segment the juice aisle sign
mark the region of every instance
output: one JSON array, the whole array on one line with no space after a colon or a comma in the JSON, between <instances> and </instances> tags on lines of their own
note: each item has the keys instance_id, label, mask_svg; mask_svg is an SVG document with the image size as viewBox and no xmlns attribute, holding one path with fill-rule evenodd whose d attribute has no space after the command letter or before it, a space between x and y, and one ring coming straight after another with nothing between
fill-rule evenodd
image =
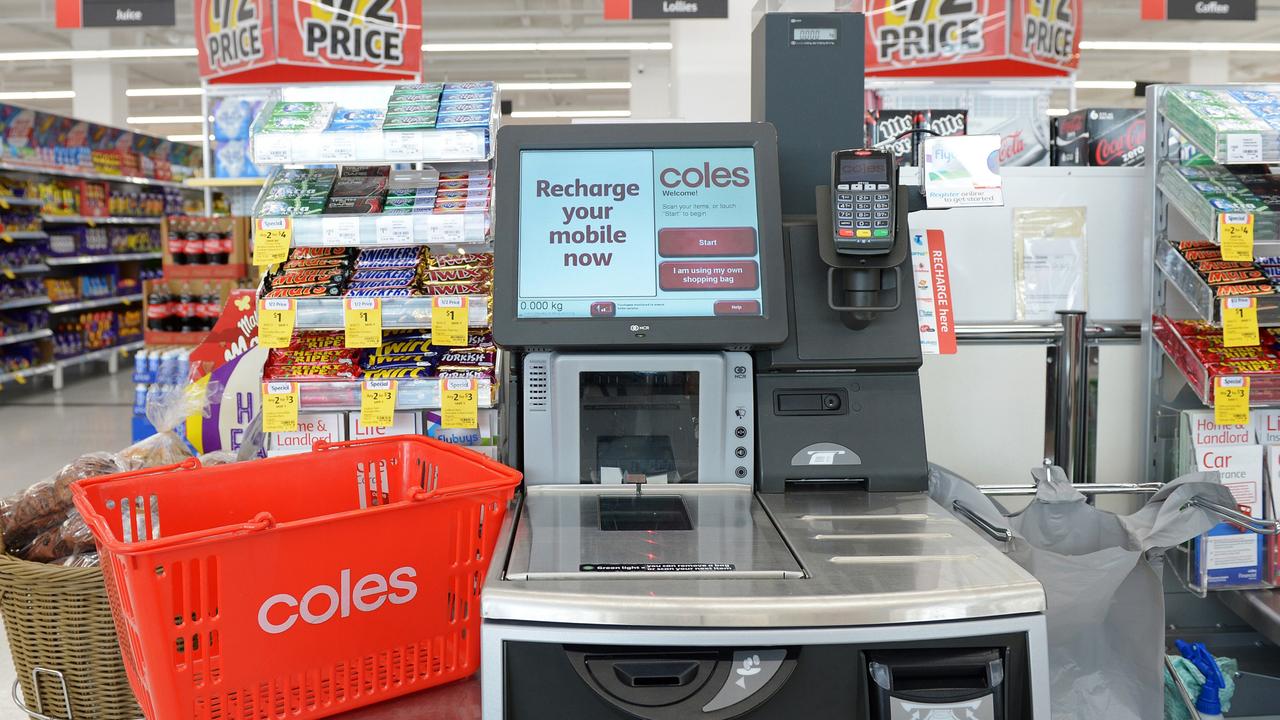
<instances>
[{"instance_id":1,"label":"juice aisle sign","mask_svg":"<svg viewBox=\"0 0 1280 720\"><path fill-rule=\"evenodd\" d=\"M866 71L868 75L992 77L1068 75L1078 66L1082 0L867 0Z\"/></svg>"},{"instance_id":2,"label":"juice aisle sign","mask_svg":"<svg viewBox=\"0 0 1280 720\"><path fill-rule=\"evenodd\" d=\"M213 83L279 83L385 79L398 80L419 78L421 70L422 0L195 0L195 22L201 75Z\"/></svg>"}]
</instances>

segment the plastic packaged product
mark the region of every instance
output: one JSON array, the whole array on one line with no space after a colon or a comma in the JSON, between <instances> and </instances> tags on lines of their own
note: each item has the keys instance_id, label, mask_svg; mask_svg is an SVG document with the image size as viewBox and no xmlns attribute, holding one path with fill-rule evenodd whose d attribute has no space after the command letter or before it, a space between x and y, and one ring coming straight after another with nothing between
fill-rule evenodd
<instances>
[{"instance_id":1,"label":"plastic packaged product","mask_svg":"<svg viewBox=\"0 0 1280 720\"><path fill-rule=\"evenodd\" d=\"M262 296L266 298L296 298L335 297L343 295L343 287L339 285L311 285L307 286L273 288Z\"/></svg>"},{"instance_id":2,"label":"plastic packaged product","mask_svg":"<svg viewBox=\"0 0 1280 720\"><path fill-rule=\"evenodd\" d=\"M334 258L347 258L354 257L357 252L355 248L335 247L301 247L293 250L290 256L290 260L297 259Z\"/></svg>"},{"instance_id":3,"label":"plastic packaged product","mask_svg":"<svg viewBox=\"0 0 1280 720\"><path fill-rule=\"evenodd\" d=\"M337 196L331 196L324 208L324 214L378 214L382 212L384 207L384 201L381 196L359 197Z\"/></svg>"},{"instance_id":4,"label":"plastic packaged product","mask_svg":"<svg viewBox=\"0 0 1280 720\"><path fill-rule=\"evenodd\" d=\"M278 365L264 366L263 375L264 379L274 381L283 380L298 381L349 380L361 377L361 369L356 365L333 363L332 364Z\"/></svg>"},{"instance_id":5,"label":"plastic packaged product","mask_svg":"<svg viewBox=\"0 0 1280 720\"><path fill-rule=\"evenodd\" d=\"M436 127L436 114L430 114L427 115L388 116L384 122L383 130L404 130L431 129Z\"/></svg>"},{"instance_id":6,"label":"plastic packaged product","mask_svg":"<svg viewBox=\"0 0 1280 720\"><path fill-rule=\"evenodd\" d=\"M460 283L437 283L422 285L422 295L433 296L474 295L488 294L491 290L491 284L487 282L464 282Z\"/></svg>"},{"instance_id":7,"label":"plastic packaged product","mask_svg":"<svg viewBox=\"0 0 1280 720\"><path fill-rule=\"evenodd\" d=\"M458 101L454 102L447 99L439 105L438 115L442 116L450 114L475 113L489 113L492 109L492 100Z\"/></svg>"},{"instance_id":8,"label":"plastic packaged product","mask_svg":"<svg viewBox=\"0 0 1280 720\"><path fill-rule=\"evenodd\" d=\"M66 512L65 520L39 534L29 543L15 551L15 555L24 560L47 563L67 557L94 550L95 546L93 537L82 517L73 507Z\"/></svg>"},{"instance_id":9,"label":"plastic packaged product","mask_svg":"<svg viewBox=\"0 0 1280 720\"><path fill-rule=\"evenodd\" d=\"M458 267L442 268L427 270L422 273L422 281L428 283L451 282L471 282L492 280L492 269L487 267L475 267Z\"/></svg>"},{"instance_id":10,"label":"plastic packaged product","mask_svg":"<svg viewBox=\"0 0 1280 720\"><path fill-rule=\"evenodd\" d=\"M346 296L351 297L367 297L388 298L411 297L418 294L413 289L407 288L380 288L358 288L350 289L346 292Z\"/></svg>"},{"instance_id":11,"label":"plastic packaged product","mask_svg":"<svg viewBox=\"0 0 1280 720\"><path fill-rule=\"evenodd\" d=\"M436 254L431 256L431 265L438 268L461 267L493 267L493 253L451 253L449 254Z\"/></svg>"},{"instance_id":12,"label":"plastic packaged product","mask_svg":"<svg viewBox=\"0 0 1280 720\"><path fill-rule=\"evenodd\" d=\"M343 333L338 332L308 332L294 334L288 349L295 350L341 349L345 348Z\"/></svg>"},{"instance_id":13,"label":"plastic packaged product","mask_svg":"<svg viewBox=\"0 0 1280 720\"><path fill-rule=\"evenodd\" d=\"M491 118L489 113L479 113L439 114L436 119L435 128L484 128L489 126Z\"/></svg>"},{"instance_id":14,"label":"plastic packaged product","mask_svg":"<svg viewBox=\"0 0 1280 720\"><path fill-rule=\"evenodd\" d=\"M357 256L356 267L360 269L369 268L396 268L415 267L425 254L421 248L407 247L409 248L380 248L364 250Z\"/></svg>"}]
</instances>

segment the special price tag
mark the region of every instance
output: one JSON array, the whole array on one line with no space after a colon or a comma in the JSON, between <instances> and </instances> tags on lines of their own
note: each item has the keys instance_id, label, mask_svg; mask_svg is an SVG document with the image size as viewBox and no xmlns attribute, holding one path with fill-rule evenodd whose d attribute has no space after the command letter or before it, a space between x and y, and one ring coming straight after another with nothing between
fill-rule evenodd
<instances>
[{"instance_id":1,"label":"special price tag","mask_svg":"<svg viewBox=\"0 0 1280 720\"><path fill-rule=\"evenodd\" d=\"M1254 216L1249 213L1221 213L1218 217L1218 233L1222 259L1230 261L1253 261L1254 233Z\"/></svg>"},{"instance_id":2,"label":"special price tag","mask_svg":"<svg viewBox=\"0 0 1280 720\"><path fill-rule=\"evenodd\" d=\"M258 266L266 266L284 262L288 256L288 252L292 242L292 218L284 217L268 217L255 220L253 256L253 263Z\"/></svg>"},{"instance_id":3,"label":"special price tag","mask_svg":"<svg viewBox=\"0 0 1280 720\"><path fill-rule=\"evenodd\" d=\"M441 406L441 428L461 429L478 428L478 406L479 400L478 381L474 379L447 378L440 380Z\"/></svg>"},{"instance_id":4,"label":"special price tag","mask_svg":"<svg viewBox=\"0 0 1280 720\"><path fill-rule=\"evenodd\" d=\"M444 346L466 346L468 342L469 299L465 296L434 296L432 306L432 322L431 326L432 344Z\"/></svg>"},{"instance_id":5,"label":"special price tag","mask_svg":"<svg viewBox=\"0 0 1280 720\"><path fill-rule=\"evenodd\" d=\"M298 429L299 397L297 382L272 381L264 383L262 396L263 418L263 432L293 432Z\"/></svg>"},{"instance_id":6,"label":"special price tag","mask_svg":"<svg viewBox=\"0 0 1280 720\"><path fill-rule=\"evenodd\" d=\"M267 298L259 301L258 312L258 340L260 345L267 348L287 348L291 342L296 322L296 300L289 298Z\"/></svg>"},{"instance_id":7,"label":"special price tag","mask_svg":"<svg viewBox=\"0 0 1280 720\"><path fill-rule=\"evenodd\" d=\"M380 298L345 298L344 303L344 316L345 346L351 348L378 348L382 343L382 306Z\"/></svg>"},{"instance_id":8,"label":"special price tag","mask_svg":"<svg viewBox=\"0 0 1280 720\"><path fill-rule=\"evenodd\" d=\"M390 427L394 424L394 414L396 403L396 381L391 379L370 379L364 381L362 385L360 415L360 424L365 427L377 428Z\"/></svg>"},{"instance_id":9,"label":"special price tag","mask_svg":"<svg viewBox=\"0 0 1280 720\"><path fill-rule=\"evenodd\" d=\"M1250 347L1260 345L1260 339L1257 314L1257 299L1250 297L1222 298L1221 312L1223 328L1223 344L1227 347Z\"/></svg>"},{"instance_id":10,"label":"special price tag","mask_svg":"<svg viewBox=\"0 0 1280 720\"><path fill-rule=\"evenodd\" d=\"M1219 376L1214 378L1214 422L1218 425L1247 425L1250 421L1250 406L1249 402L1250 378L1242 376Z\"/></svg>"}]
</instances>

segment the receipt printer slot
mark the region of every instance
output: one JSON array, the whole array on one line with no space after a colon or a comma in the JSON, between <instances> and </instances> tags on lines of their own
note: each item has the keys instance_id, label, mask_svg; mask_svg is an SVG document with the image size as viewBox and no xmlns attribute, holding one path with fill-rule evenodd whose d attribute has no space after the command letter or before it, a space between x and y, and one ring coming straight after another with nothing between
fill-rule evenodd
<instances>
[{"instance_id":1,"label":"receipt printer slot","mask_svg":"<svg viewBox=\"0 0 1280 720\"><path fill-rule=\"evenodd\" d=\"M774 404L776 415L799 415L846 414L847 397L843 389L806 389L804 390L780 390L774 392Z\"/></svg>"}]
</instances>

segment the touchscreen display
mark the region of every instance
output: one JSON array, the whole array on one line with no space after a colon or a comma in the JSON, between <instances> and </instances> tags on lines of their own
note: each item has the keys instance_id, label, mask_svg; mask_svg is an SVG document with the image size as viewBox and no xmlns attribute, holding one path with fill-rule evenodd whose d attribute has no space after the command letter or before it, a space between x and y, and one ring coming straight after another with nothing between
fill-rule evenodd
<instances>
[{"instance_id":1,"label":"touchscreen display","mask_svg":"<svg viewBox=\"0 0 1280 720\"><path fill-rule=\"evenodd\" d=\"M753 148L707 148L584 150L521 150L517 312L519 318L664 317L758 316L763 315L756 178Z\"/></svg>"}]
</instances>

